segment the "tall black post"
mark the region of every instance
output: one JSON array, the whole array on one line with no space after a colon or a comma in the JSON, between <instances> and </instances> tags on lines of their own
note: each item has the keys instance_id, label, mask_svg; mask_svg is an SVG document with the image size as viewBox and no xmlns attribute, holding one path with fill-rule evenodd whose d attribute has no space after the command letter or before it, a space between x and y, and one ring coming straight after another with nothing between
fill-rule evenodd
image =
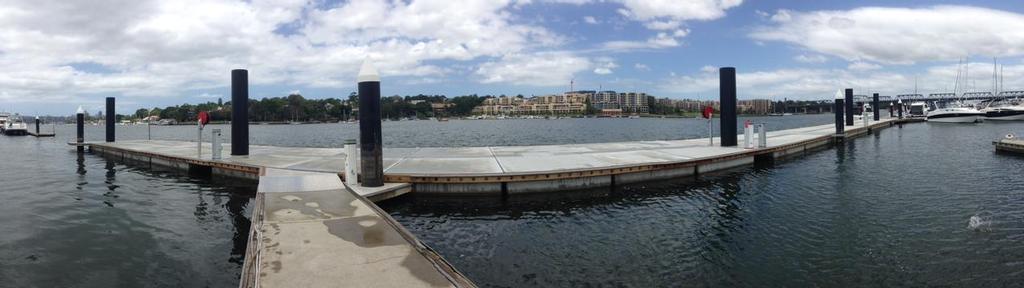
<instances>
[{"instance_id":1,"label":"tall black post","mask_svg":"<svg viewBox=\"0 0 1024 288\"><path fill-rule=\"evenodd\" d=\"M76 143L80 143L77 147L77 152L83 152L85 147L80 144L84 142L84 111L81 106L77 108L76 115Z\"/></svg>"},{"instance_id":2,"label":"tall black post","mask_svg":"<svg viewBox=\"0 0 1024 288\"><path fill-rule=\"evenodd\" d=\"M241 69L233 69L231 73L232 84L231 85L232 101L231 136L231 155L249 155L248 111L249 109L248 83L247 70Z\"/></svg>"},{"instance_id":3,"label":"tall black post","mask_svg":"<svg viewBox=\"0 0 1024 288\"><path fill-rule=\"evenodd\" d=\"M903 119L903 107L902 100L898 100L897 104L898 118L899 119Z\"/></svg>"},{"instance_id":4,"label":"tall black post","mask_svg":"<svg viewBox=\"0 0 1024 288\"><path fill-rule=\"evenodd\" d=\"M844 95L837 91L835 98L835 105L833 109L835 113L835 122L836 134L840 135L844 134L844 127L845 129L844 120ZM851 91L848 88L847 91Z\"/></svg>"},{"instance_id":5,"label":"tall black post","mask_svg":"<svg viewBox=\"0 0 1024 288\"><path fill-rule=\"evenodd\" d=\"M35 119L35 132L37 137L39 136L40 132L40 120L39 116L36 116Z\"/></svg>"},{"instance_id":6,"label":"tall black post","mask_svg":"<svg viewBox=\"0 0 1024 288\"><path fill-rule=\"evenodd\" d=\"M735 67L722 67L720 70L720 127L721 146L726 147L737 146L737 116L736 112L737 104L737 100L735 76Z\"/></svg>"},{"instance_id":7,"label":"tall black post","mask_svg":"<svg viewBox=\"0 0 1024 288\"><path fill-rule=\"evenodd\" d=\"M874 121L879 121L880 119L880 112L879 114L880 109L879 98L879 94L877 93L873 93L872 105L873 109L873 115Z\"/></svg>"},{"instance_id":8,"label":"tall black post","mask_svg":"<svg viewBox=\"0 0 1024 288\"><path fill-rule=\"evenodd\" d=\"M378 187L383 186L384 182L382 155L382 145L380 91L380 81L379 74L368 60L363 63L358 76L359 111L361 178L361 187Z\"/></svg>"},{"instance_id":9,"label":"tall black post","mask_svg":"<svg viewBox=\"0 0 1024 288\"><path fill-rule=\"evenodd\" d=\"M846 125L850 126L854 125L853 89L845 89L845 107L844 112L846 121Z\"/></svg>"},{"instance_id":10,"label":"tall black post","mask_svg":"<svg viewBox=\"0 0 1024 288\"><path fill-rule=\"evenodd\" d=\"M116 119L115 104L115 97L106 97L106 142L115 142L115 123Z\"/></svg>"}]
</instances>

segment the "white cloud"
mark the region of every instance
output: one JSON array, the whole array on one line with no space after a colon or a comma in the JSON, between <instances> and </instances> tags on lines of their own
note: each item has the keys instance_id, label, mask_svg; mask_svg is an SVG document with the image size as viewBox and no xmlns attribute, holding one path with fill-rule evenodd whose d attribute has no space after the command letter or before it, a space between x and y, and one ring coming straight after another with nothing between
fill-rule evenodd
<instances>
[{"instance_id":1,"label":"white cloud","mask_svg":"<svg viewBox=\"0 0 1024 288\"><path fill-rule=\"evenodd\" d=\"M139 1L5 1L0 10L0 65L19 68L0 70L0 93L4 100L31 101L86 101L80 95L115 93L131 96L158 96L179 95L184 91L228 86L231 68L248 68L252 84L276 84L319 87L345 87L353 85L359 62L368 57L375 60L384 76L441 77L454 71L430 62L437 60L471 61L514 54L525 55L556 48L564 43L562 37L542 27L517 23L510 12L512 1L438 1L432 0L398 1L359 0L325 5L304 0L259 0L245 1L223 0Z\"/></svg>"},{"instance_id":2,"label":"white cloud","mask_svg":"<svg viewBox=\"0 0 1024 288\"><path fill-rule=\"evenodd\" d=\"M693 20L713 20L725 16L725 10L738 6L742 3L742 0L690 0L686 1L672 0L619 0L628 10L629 16L637 20L646 21L651 21L676 20L680 21Z\"/></svg>"},{"instance_id":3,"label":"white cloud","mask_svg":"<svg viewBox=\"0 0 1024 288\"><path fill-rule=\"evenodd\" d=\"M499 60L482 63L475 72L482 83L504 83L517 85L540 86L556 86L565 85L579 72L589 70L593 65L589 59L577 56L568 52L546 52L530 54L511 54L503 56Z\"/></svg>"},{"instance_id":4,"label":"white cloud","mask_svg":"<svg viewBox=\"0 0 1024 288\"><path fill-rule=\"evenodd\" d=\"M1016 13L991 9L965 6L935 6L923 8L904 8L866 7L843 11L823 11L803 12L780 10L773 15L771 24L756 29L750 36L755 40L786 42L819 53L840 57L849 61L868 61L893 64L907 64L923 61L946 61L969 55L998 56L1002 57L1024 55L1024 34L1010 31L1024 31L1024 15Z\"/></svg>"},{"instance_id":5,"label":"white cloud","mask_svg":"<svg viewBox=\"0 0 1024 288\"><path fill-rule=\"evenodd\" d=\"M599 58L595 59L598 63L596 68L592 71L596 74L605 75L613 73L613 69L617 68L618 66L613 59L609 58Z\"/></svg>"},{"instance_id":6,"label":"white cloud","mask_svg":"<svg viewBox=\"0 0 1024 288\"><path fill-rule=\"evenodd\" d=\"M605 42L602 46L603 49L617 51L625 51L641 49L655 49L675 47L680 45L676 38L664 32L660 32L654 37L650 38L645 41L613 41Z\"/></svg>"},{"instance_id":7,"label":"white cloud","mask_svg":"<svg viewBox=\"0 0 1024 288\"><path fill-rule=\"evenodd\" d=\"M592 16L584 16L583 18L585 22L585 23L592 24L597 24L599 23L597 19L596 21L596 18Z\"/></svg>"},{"instance_id":8,"label":"white cloud","mask_svg":"<svg viewBox=\"0 0 1024 288\"><path fill-rule=\"evenodd\" d=\"M794 60L798 62L807 63L823 63L827 61L828 60L825 56L817 54L808 55L806 54L802 54L794 57Z\"/></svg>"},{"instance_id":9,"label":"white cloud","mask_svg":"<svg viewBox=\"0 0 1024 288\"><path fill-rule=\"evenodd\" d=\"M650 71L651 69L649 66L641 63L636 63L634 66L635 69L641 71Z\"/></svg>"},{"instance_id":10,"label":"white cloud","mask_svg":"<svg viewBox=\"0 0 1024 288\"><path fill-rule=\"evenodd\" d=\"M856 61L849 64L847 69L851 70L860 71L874 70L882 68L880 65L872 63L859 61Z\"/></svg>"},{"instance_id":11,"label":"white cloud","mask_svg":"<svg viewBox=\"0 0 1024 288\"><path fill-rule=\"evenodd\" d=\"M718 72L719 68L719 67L708 65L704 65L700 70L701 72L706 73L714 73Z\"/></svg>"}]
</instances>

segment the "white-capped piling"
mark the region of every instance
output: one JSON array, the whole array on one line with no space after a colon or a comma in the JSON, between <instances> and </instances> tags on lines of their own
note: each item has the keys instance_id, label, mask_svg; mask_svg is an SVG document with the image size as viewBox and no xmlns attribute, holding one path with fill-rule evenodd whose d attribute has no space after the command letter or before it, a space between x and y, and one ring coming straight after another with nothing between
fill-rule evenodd
<instances>
[{"instance_id":1,"label":"white-capped piling","mask_svg":"<svg viewBox=\"0 0 1024 288\"><path fill-rule=\"evenodd\" d=\"M359 117L361 156L361 186L366 187L379 187L384 185L382 150L380 86L380 77L376 69L367 58L363 63L358 75L359 111Z\"/></svg>"},{"instance_id":2,"label":"white-capped piling","mask_svg":"<svg viewBox=\"0 0 1024 288\"><path fill-rule=\"evenodd\" d=\"M85 147L81 144L84 142L84 116L85 112L83 108L79 106L76 111L76 143L78 143L77 148L77 152L83 152Z\"/></svg>"},{"instance_id":3,"label":"white-capped piling","mask_svg":"<svg viewBox=\"0 0 1024 288\"><path fill-rule=\"evenodd\" d=\"M835 120L836 136L842 136L844 133L844 99L844 95L842 90L838 90L835 95L835 105L833 109L835 114Z\"/></svg>"}]
</instances>

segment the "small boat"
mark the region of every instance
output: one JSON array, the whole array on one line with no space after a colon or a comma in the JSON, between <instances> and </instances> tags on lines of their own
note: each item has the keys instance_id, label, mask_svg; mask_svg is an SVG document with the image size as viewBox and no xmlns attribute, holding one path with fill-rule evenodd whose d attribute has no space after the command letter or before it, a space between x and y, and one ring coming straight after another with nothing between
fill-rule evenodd
<instances>
[{"instance_id":1,"label":"small boat","mask_svg":"<svg viewBox=\"0 0 1024 288\"><path fill-rule=\"evenodd\" d=\"M974 108L963 106L957 103L955 103L949 107L940 108L927 112L926 120L930 122L957 123L973 123L981 121L987 114Z\"/></svg>"},{"instance_id":2,"label":"small boat","mask_svg":"<svg viewBox=\"0 0 1024 288\"><path fill-rule=\"evenodd\" d=\"M635 114L631 115L627 118L632 119L639 119L640 117L639 115Z\"/></svg>"},{"instance_id":3,"label":"small boat","mask_svg":"<svg viewBox=\"0 0 1024 288\"><path fill-rule=\"evenodd\" d=\"M28 134L27 125L23 121L19 115L15 114L6 122L3 132L4 135L13 136L24 136Z\"/></svg>"}]
</instances>

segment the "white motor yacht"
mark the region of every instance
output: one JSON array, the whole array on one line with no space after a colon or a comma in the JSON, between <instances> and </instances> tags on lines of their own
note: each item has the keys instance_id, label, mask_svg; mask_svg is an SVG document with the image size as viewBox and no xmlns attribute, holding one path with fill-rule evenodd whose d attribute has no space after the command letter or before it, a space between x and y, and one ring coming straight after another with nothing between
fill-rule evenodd
<instances>
[{"instance_id":1,"label":"white motor yacht","mask_svg":"<svg viewBox=\"0 0 1024 288\"><path fill-rule=\"evenodd\" d=\"M985 117L986 113L980 111L974 108L961 105L957 103L955 103L949 107L940 108L927 112L926 120L930 122L957 123L973 123L981 121Z\"/></svg>"},{"instance_id":2,"label":"white motor yacht","mask_svg":"<svg viewBox=\"0 0 1024 288\"><path fill-rule=\"evenodd\" d=\"M15 136L23 136L28 134L27 124L25 124L19 115L15 114L6 122L3 132L4 135Z\"/></svg>"}]
</instances>

